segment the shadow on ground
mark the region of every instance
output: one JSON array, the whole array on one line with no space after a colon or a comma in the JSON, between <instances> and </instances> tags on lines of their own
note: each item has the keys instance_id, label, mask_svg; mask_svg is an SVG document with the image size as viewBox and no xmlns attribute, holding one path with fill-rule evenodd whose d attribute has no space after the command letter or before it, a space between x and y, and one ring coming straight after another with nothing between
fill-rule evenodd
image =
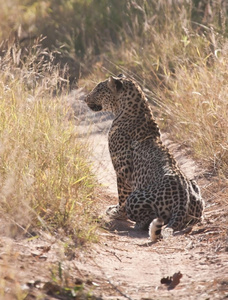
<instances>
[{"instance_id":1,"label":"shadow on ground","mask_svg":"<svg viewBox=\"0 0 228 300\"><path fill-rule=\"evenodd\" d=\"M120 236L127 236L133 238L147 238L148 236L148 232L149 231L145 230L134 229L134 222L132 222L129 220L112 220L107 223L106 222L107 230Z\"/></svg>"}]
</instances>

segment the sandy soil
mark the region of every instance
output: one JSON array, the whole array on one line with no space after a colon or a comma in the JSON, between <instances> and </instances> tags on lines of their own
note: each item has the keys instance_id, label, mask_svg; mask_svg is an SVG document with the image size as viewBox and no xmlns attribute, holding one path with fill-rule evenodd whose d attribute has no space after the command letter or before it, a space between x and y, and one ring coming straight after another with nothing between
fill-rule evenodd
<instances>
[{"instance_id":1,"label":"sandy soil","mask_svg":"<svg viewBox=\"0 0 228 300\"><path fill-rule=\"evenodd\" d=\"M97 201L100 212L105 220L102 227L99 231L99 242L84 249L65 247L59 239L46 233L40 233L39 238L31 239L14 238L0 234L0 275L5 279L0 283L5 289L5 294L2 299L146 299L228 299L228 200L224 201L222 192L225 188L221 182L214 183L213 179L207 180L202 175L199 167L180 150L180 146L173 144L165 134L163 139L175 155L183 170L191 177L198 176L200 185L207 204L204 222L194 227L191 232L182 232L153 244L149 241L147 232L133 230L133 223L129 221L111 221L104 216L104 211L108 205L117 203L116 178L109 156L107 142L107 135L112 119L111 115L99 113L95 114L89 111L83 102L83 93L79 91L71 96L70 100L74 104L77 121L77 128L80 132L80 138L90 142L92 149L91 157L95 174L102 185L97 196ZM83 284L85 293L79 293L73 298L63 288L64 284L81 287ZM50 273L57 284L50 280Z\"/></svg>"}]
</instances>

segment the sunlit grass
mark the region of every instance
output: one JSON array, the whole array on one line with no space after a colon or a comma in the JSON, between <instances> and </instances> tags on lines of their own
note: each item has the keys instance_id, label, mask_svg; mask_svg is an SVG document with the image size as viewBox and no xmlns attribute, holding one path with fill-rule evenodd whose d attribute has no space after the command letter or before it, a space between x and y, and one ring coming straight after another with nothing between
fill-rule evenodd
<instances>
[{"instance_id":1,"label":"sunlit grass","mask_svg":"<svg viewBox=\"0 0 228 300\"><path fill-rule=\"evenodd\" d=\"M67 103L67 96L61 95L53 97L53 90L58 91L57 82L59 75L56 68L44 63L37 66L35 62L24 64L20 70L16 67L12 58L6 56L2 63L3 69L0 73L0 172L0 215L25 232L41 227L51 231L63 228L66 233L86 240L92 238L96 226L92 220L94 213L92 202L92 196L94 188L94 179L89 165L87 161L89 150L78 138L74 120L69 119L71 109Z\"/></svg>"},{"instance_id":2,"label":"sunlit grass","mask_svg":"<svg viewBox=\"0 0 228 300\"><path fill-rule=\"evenodd\" d=\"M189 69L185 66L177 68L175 73L175 77L169 79L169 89L159 93L160 98L167 115L164 122L169 126L171 134L181 143L185 144L191 149L192 155L207 166L212 173L228 178L227 167L228 169L228 125L227 121L228 117L228 104L227 99L228 91L226 83L227 78L227 65L228 55L224 47L224 50L220 57L214 57L213 65L210 67L207 66L207 61L203 59L199 59L197 65L193 66Z\"/></svg>"}]
</instances>

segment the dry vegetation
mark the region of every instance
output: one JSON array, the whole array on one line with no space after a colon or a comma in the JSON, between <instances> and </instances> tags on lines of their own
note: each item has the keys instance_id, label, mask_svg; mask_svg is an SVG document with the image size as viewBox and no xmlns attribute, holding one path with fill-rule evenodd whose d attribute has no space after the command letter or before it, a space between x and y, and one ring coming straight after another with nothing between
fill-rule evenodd
<instances>
[{"instance_id":1,"label":"dry vegetation","mask_svg":"<svg viewBox=\"0 0 228 300\"><path fill-rule=\"evenodd\" d=\"M91 198L94 187L94 179L87 161L89 150L78 140L75 128L74 121L69 119L71 109L67 103L67 95L62 94L53 97L54 92L58 91L58 82L62 80L58 66L52 66L49 61L52 54L41 49L38 43L26 54L26 62L20 49L14 45L8 49L1 61L0 86L1 101L0 106L0 151L1 155L0 168L0 195L1 205L0 210L1 218L8 221L16 231L10 233L16 235L18 229L29 233L39 227L52 232L62 227L67 234L87 240L92 236L95 228L92 221Z\"/></svg>"}]
</instances>

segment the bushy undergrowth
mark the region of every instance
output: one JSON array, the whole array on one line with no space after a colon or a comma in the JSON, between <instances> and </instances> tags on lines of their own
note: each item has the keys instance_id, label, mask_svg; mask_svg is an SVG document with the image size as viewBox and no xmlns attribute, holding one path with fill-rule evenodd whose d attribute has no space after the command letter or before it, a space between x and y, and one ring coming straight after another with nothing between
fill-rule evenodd
<instances>
[{"instance_id":1,"label":"bushy undergrowth","mask_svg":"<svg viewBox=\"0 0 228 300\"><path fill-rule=\"evenodd\" d=\"M54 97L52 93L58 89L58 82L61 78L57 67L52 66L45 62L48 52L41 49L39 45L35 45L27 55L27 61L22 63L19 50L14 44L5 55L1 62L0 69L0 205L0 216L10 221L14 228L21 228L25 232L30 232L39 227L52 231L62 227L67 234L77 237L81 236L85 241L93 236L96 224L92 220L94 213L91 203L91 198L94 187L94 180L87 160L89 151L78 139L74 121L69 119L69 107L63 94ZM35 62L39 57L39 63ZM19 68L18 63L22 64Z\"/></svg>"}]
</instances>

